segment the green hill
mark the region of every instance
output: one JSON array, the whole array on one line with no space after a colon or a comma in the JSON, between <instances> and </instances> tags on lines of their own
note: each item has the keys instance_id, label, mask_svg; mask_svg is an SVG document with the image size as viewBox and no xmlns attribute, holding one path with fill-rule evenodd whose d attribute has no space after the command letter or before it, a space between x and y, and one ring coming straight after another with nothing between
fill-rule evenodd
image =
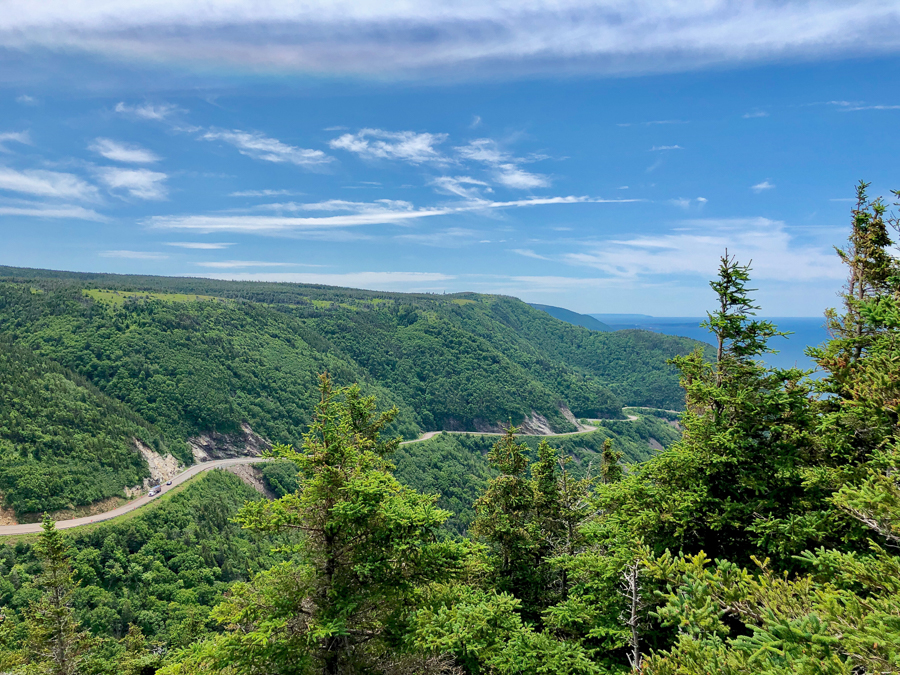
<instances>
[{"instance_id":1,"label":"green hill","mask_svg":"<svg viewBox=\"0 0 900 675\"><path fill-rule=\"evenodd\" d=\"M613 329L611 327L590 315L580 314L564 308L533 303L529 303L530 306L545 312L553 317L571 324L584 327L593 330L609 332Z\"/></svg>"},{"instance_id":2,"label":"green hill","mask_svg":"<svg viewBox=\"0 0 900 675\"><path fill-rule=\"evenodd\" d=\"M184 441L205 434L233 434L245 424L273 441L298 443L316 402L316 374L327 370L338 383L358 382L385 406L395 405L401 410L392 430L410 439L427 430L484 430L508 423L562 432L575 429L567 417L620 418L622 405L679 409L684 401L674 370L664 363L673 355L689 353L699 342L641 331L601 332L567 324L512 297L471 294L442 295L385 293L309 285L219 281L203 279L84 274L0 267L0 337L84 383L97 397L97 411L114 401L145 429L157 429L158 442L180 451L183 460L192 461ZM122 443L137 432L130 428L110 435L120 440L96 447L96 461L120 468ZM118 475L101 490L78 490L97 499L115 494L113 487L136 483ZM44 425L37 406L32 407L28 424ZM64 484L82 465L58 470ZM39 508L57 508L47 497ZM60 448L59 457L78 454ZM61 501L76 499L70 489ZM43 407L60 407L51 398Z\"/></svg>"},{"instance_id":3,"label":"green hill","mask_svg":"<svg viewBox=\"0 0 900 675\"><path fill-rule=\"evenodd\" d=\"M167 452L160 433L121 403L106 396L82 378L18 345L0 339L0 489L6 506L13 509L17 515L44 510L52 511L86 505L109 497L122 496L123 487L139 484L149 473L147 463L135 447L134 439L138 439L159 451Z\"/></svg>"}]
</instances>

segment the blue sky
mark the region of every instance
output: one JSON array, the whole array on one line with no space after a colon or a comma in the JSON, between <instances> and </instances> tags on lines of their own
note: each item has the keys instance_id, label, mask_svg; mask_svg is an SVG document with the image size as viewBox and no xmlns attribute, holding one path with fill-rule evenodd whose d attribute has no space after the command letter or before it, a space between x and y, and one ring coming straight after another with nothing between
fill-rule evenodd
<instances>
[{"instance_id":1,"label":"blue sky","mask_svg":"<svg viewBox=\"0 0 900 675\"><path fill-rule=\"evenodd\" d=\"M50 1L5 11L0 25L0 264L58 269L308 282L388 290L497 292L584 312L635 312L664 316L700 315L712 301L707 284L724 249L752 263L764 315L811 316L834 304L844 276L831 247L845 238L855 182L866 178L874 195L900 187L900 29L900 10L894 2L686 2L667 8L640 2L427 3L295 3L210 0L201 11L163 0L97 3Z\"/></svg>"}]
</instances>

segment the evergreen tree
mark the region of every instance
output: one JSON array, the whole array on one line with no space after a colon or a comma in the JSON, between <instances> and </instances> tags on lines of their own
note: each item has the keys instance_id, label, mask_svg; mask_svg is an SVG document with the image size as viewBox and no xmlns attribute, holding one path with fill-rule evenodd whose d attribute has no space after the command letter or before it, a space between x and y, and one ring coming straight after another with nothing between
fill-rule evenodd
<instances>
[{"instance_id":1,"label":"evergreen tree","mask_svg":"<svg viewBox=\"0 0 900 675\"><path fill-rule=\"evenodd\" d=\"M298 542L287 549L294 558L257 576L252 582L234 585L227 600L212 613L228 630L222 637L193 650L171 672L218 672L226 668L233 673L277 672L281 674L379 672L390 661L397 673L396 657L405 651L405 634L415 592L421 585L450 580L460 573L469 548L463 543L439 540L436 533L449 514L435 507L435 496L421 495L395 481L387 456L396 446L397 440L383 441L379 436L396 411L377 413L374 397L361 397L358 387L335 390L326 374L320 378L320 405L300 452L287 445L274 448L272 454L297 464L300 489L277 500L247 503L238 518L244 526L259 532L298 532Z\"/></svg>"},{"instance_id":2,"label":"evergreen tree","mask_svg":"<svg viewBox=\"0 0 900 675\"><path fill-rule=\"evenodd\" d=\"M79 672L79 667L88 644L87 635L81 631L73 611L72 602L75 585L66 539L55 527L54 521L45 513L42 525L43 530L35 546L35 551L42 564L42 572L35 583L42 592L40 599L29 608L27 623L29 635L27 649L30 661L41 671L54 675L74 675Z\"/></svg>"}]
</instances>

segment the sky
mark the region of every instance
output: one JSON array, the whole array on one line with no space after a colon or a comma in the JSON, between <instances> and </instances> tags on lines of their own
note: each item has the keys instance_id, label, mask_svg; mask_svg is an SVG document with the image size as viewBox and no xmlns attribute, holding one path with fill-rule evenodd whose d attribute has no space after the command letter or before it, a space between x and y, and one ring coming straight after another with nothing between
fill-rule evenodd
<instances>
[{"instance_id":1,"label":"sky","mask_svg":"<svg viewBox=\"0 0 900 675\"><path fill-rule=\"evenodd\" d=\"M677 3L599 0L307 2L212 0L197 4L171 0L46 0L6 5L0 15L0 264L65 270L304 282L392 291L501 293L586 313L640 313L658 316L701 316L714 300L708 284L724 251L751 265L761 315L811 317L836 304L845 275L832 248L846 239L857 181L867 180L873 197L900 187L900 3L685 0Z\"/></svg>"}]
</instances>

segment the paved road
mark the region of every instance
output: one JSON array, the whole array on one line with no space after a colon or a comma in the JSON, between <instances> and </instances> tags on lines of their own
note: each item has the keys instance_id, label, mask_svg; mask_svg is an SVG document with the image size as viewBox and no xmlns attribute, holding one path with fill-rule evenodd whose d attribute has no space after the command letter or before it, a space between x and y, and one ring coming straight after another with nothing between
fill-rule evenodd
<instances>
[{"instance_id":1,"label":"paved road","mask_svg":"<svg viewBox=\"0 0 900 675\"><path fill-rule=\"evenodd\" d=\"M105 521L127 513L139 508L158 498L160 494L152 498L146 494L113 510L99 514L56 522L57 529L65 529ZM212 469L225 467L234 465L258 463L266 460L259 457L241 457L205 462L191 466L173 479L171 486L161 485L163 493L186 481L199 473ZM41 532L41 523L26 524L0 526L0 536L27 534Z\"/></svg>"},{"instance_id":2,"label":"paved road","mask_svg":"<svg viewBox=\"0 0 900 675\"><path fill-rule=\"evenodd\" d=\"M413 440L403 442L399 445L403 445L425 441L439 434L468 434L486 436L503 436L505 433L497 432L457 431L448 431L433 431L427 432L418 438ZM600 427L594 426L586 428L583 424L580 429L572 432L568 432L552 434L540 435L541 438L545 438L592 433L599 430ZM626 415L627 419L621 421L636 421L640 417L633 415ZM533 436L535 434L519 433L518 436ZM614 420L589 420L592 421L616 421Z\"/></svg>"},{"instance_id":3,"label":"paved road","mask_svg":"<svg viewBox=\"0 0 900 675\"><path fill-rule=\"evenodd\" d=\"M130 512L147 504L160 496L150 497L145 495L113 510L96 515L56 522L57 529L66 529L105 521ZM191 478L201 472L212 469L235 465L257 463L265 460L259 457L242 457L205 462L192 466L174 478L171 486L162 485L163 493ZM0 536L16 535L37 533L41 531L41 523L0 526ZM470 433L481 435L493 435L502 436L502 433L486 432L429 431L425 433L417 439L400 443L402 445L424 441L442 433L451 433L455 434ZM563 436L588 433L598 430L596 428L558 434L551 434L546 437ZM637 420L637 416L627 415L629 421Z\"/></svg>"}]
</instances>

